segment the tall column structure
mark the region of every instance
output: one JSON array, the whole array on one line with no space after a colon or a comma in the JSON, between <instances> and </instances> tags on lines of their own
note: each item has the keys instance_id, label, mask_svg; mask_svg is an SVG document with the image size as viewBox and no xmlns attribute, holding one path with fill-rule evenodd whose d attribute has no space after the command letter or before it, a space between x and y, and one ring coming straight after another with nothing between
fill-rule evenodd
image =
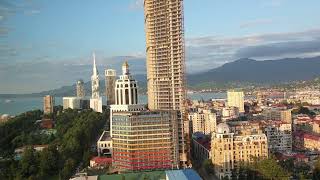
<instances>
[{"instance_id":1,"label":"tall column structure","mask_svg":"<svg viewBox=\"0 0 320 180\"><path fill-rule=\"evenodd\" d=\"M109 69L105 70L105 82L106 90L105 94L106 92L107 105L115 104L115 87L116 75L116 71L112 69Z\"/></svg>"},{"instance_id":2,"label":"tall column structure","mask_svg":"<svg viewBox=\"0 0 320 180\"><path fill-rule=\"evenodd\" d=\"M147 70L147 74L148 108L151 110L177 110L181 112L178 118L177 118L179 141L180 166L184 167L187 165L189 150L188 145L189 133L187 125L187 118L185 115L185 100L186 96L185 69L184 39L183 0L144 0L144 12L146 40Z\"/></svg>"},{"instance_id":3,"label":"tall column structure","mask_svg":"<svg viewBox=\"0 0 320 180\"><path fill-rule=\"evenodd\" d=\"M91 77L92 91L92 99L98 99L100 97L99 90L99 75L96 65L95 53L93 53L93 73Z\"/></svg>"},{"instance_id":4,"label":"tall column structure","mask_svg":"<svg viewBox=\"0 0 320 180\"><path fill-rule=\"evenodd\" d=\"M93 73L91 77L92 89L92 96L90 100L90 108L97 112L101 112L102 114L102 98L100 97L99 88L99 74L96 65L95 53L93 53Z\"/></svg>"}]
</instances>

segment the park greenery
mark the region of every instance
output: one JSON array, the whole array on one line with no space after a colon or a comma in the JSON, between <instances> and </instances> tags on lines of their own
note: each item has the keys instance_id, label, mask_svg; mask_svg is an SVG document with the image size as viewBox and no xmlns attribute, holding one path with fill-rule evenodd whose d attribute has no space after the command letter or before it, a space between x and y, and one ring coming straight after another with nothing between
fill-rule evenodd
<instances>
[{"instance_id":1,"label":"park greenery","mask_svg":"<svg viewBox=\"0 0 320 180\"><path fill-rule=\"evenodd\" d=\"M5 123L0 125L0 179L68 179L79 169L87 167L90 159L93 154L90 150L95 143L99 135L102 131L106 121L107 114L96 113L91 110L81 111L68 109L54 115L56 134L50 135L37 133L41 127L36 123L42 116L42 111L38 110L24 113ZM15 159L14 150L20 147L26 147L19 161ZM49 146L42 151L35 151L32 145L45 144Z\"/></svg>"}]
</instances>

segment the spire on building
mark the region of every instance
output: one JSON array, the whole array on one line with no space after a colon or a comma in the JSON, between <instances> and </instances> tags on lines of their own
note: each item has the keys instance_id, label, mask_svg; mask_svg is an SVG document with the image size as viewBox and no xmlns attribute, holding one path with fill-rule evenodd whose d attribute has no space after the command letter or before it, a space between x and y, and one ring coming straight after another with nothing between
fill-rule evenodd
<instances>
[{"instance_id":1,"label":"spire on building","mask_svg":"<svg viewBox=\"0 0 320 180\"><path fill-rule=\"evenodd\" d=\"M92 98L97 99L100 97L99 92L99 76L98 71L96 66L95 53L93 53L93 73L91 77L92 87Z\"/></svg>"},{"instance_id":2,"label":"spire on building","mask_svg":"<svg viewBox=\"0 0 320 180\"><path fill-rule=\"evenodd\" d=\"M129 66L127 61L123 63L122 68L122 74L118 80L116 81L115 92L116 101L116 105L127 105L138 104L138 98L137 87L138 89L137 83L131 75L130 76L129 70Z\"/></svg>"},{"instance_id":3,"label":"spire on building","mask_svg":"<svg viewBox=\"0 0 320 180\"><path fill-rule=\"evenodd\" d=\"M93 52L93 76L97 76L98 75L98 71L96 65L95 52Z\"/></svg>"},{"instance_id":4,"label":"spire on building","mask_svg":"<svg viewBox=\"0 0 320 180\"><path fill-rule=\"evenodd\" d=\"M129 75L130 74L129 69L129 65L127 61L125 61L122 66L122 71L123 75Z\"/></svg>"}]
</instances>

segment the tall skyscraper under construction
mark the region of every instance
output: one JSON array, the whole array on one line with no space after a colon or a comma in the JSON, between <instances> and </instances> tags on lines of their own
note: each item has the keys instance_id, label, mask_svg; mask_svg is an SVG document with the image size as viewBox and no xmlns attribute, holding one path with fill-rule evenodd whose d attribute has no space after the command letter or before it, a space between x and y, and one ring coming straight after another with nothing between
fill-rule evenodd
<instances>
[{"instance_id":1,"label":"tall skyscraper under construction","mask_svg":"<svg viewBox=\"0 0 320 180\"><path fill-rule=\"evenodd\" d=\"M179 132L179 155L181 166L185 166L188 159L187 156L188 149L186 145L187 143L187 132L185 126L188 123L184 123L185 118L184 111L184 106L186 93L185 88L185 66L184 43L183 7L183 0L144 0L144 12L145 22L146 44L147 64L148 102L148 108L151 110L179 110L181 115L177 120Z\"/></svg>"}]
</instances>

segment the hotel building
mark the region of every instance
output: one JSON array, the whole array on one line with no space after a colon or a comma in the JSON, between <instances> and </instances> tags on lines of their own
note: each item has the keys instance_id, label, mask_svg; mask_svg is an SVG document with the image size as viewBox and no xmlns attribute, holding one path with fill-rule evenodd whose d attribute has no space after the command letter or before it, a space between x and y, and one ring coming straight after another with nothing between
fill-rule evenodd
<instances>
[{"instance_id":1,"label":"hotel building","mask_svg":"<svg viewBox=\"0 0 320 180\"><path fill-rule=\"evenodd\" d=\"M260 130L249 128L244 129L235 131L236 128L231 128L228 124L224 123L220 123L217 127L217 131L212 134L211 144L212 162L213 163L216 175L221 179L225 177L231 178L232 170L238 171L240 167L240 163L245 162L253 162L254 158L264 158L268 157L268 144L266 135Z\"/></svg>"}]
</instances>

